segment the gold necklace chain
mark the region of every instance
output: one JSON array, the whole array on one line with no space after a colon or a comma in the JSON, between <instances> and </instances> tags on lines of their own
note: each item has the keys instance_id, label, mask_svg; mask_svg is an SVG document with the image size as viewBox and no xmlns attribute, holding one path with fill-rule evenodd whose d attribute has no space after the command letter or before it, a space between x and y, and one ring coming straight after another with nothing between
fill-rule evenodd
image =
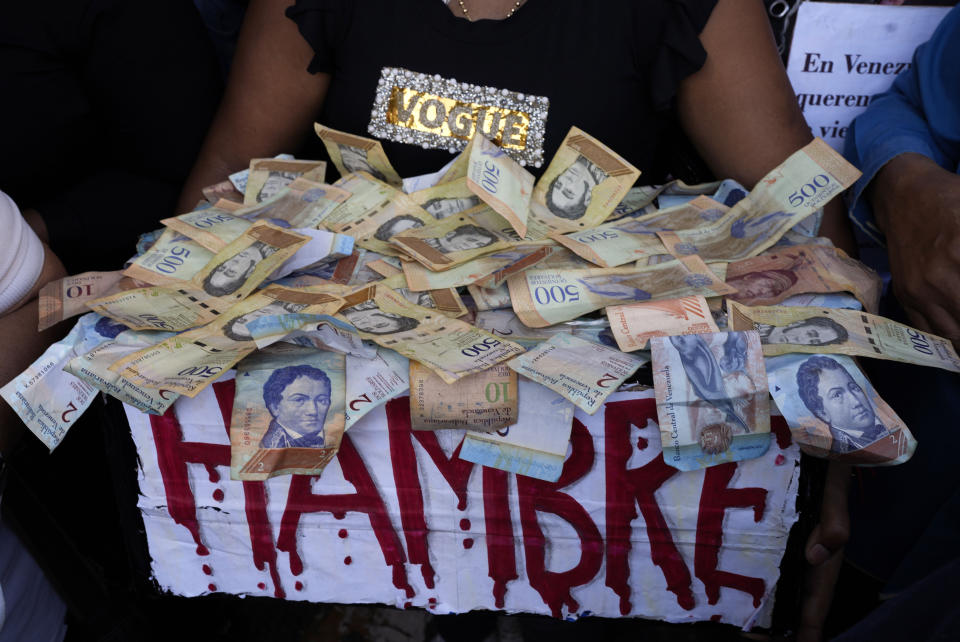
<instances>
[{"instance_id":1,"label":"gold necklace chain","mask_svg":"<svg viewBox=\"0 0 960 642\"><path fill-rule=\"evenodd\" d=\"M509 19L521 5L524 0L517 0L515 4L503 19ZM465 17L469 21L473 21L470 17L469 13L463 1L464 0L457 0L460 7Z\"/></svg>"}]
</instances>

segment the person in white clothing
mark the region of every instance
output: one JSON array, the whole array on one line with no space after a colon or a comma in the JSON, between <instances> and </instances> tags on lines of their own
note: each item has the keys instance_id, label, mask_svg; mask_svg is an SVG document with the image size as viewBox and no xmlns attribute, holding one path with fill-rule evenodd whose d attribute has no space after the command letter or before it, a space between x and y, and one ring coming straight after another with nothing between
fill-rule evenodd
<instances>
[{"instance_id":1,"label":"person in white clothing","mask_svg":"<svg viewBox=\"0 0 960 642\"><path fill-rule=\"evenodd\" d=\"M48 282L65 276L63 265L24 217L12 199L0 190L0 230L5 231L0 236L0 340L4 357L0 362L0 385L4 385L25 369L51 343L62 333L62 329L55 327L41 333L37 331L38 313L38 295L40 288ZM5 401L0 400L0 454L8 453L25 428Z\"/></svg>"},{"instance_id":2,"label":"person in white clothing","mask_svg":"<svg viewBox=\"0 0 960 642\"><path fill-rule=\"evenodd\" d=\"M27 221L11 198L0 191L0 254L0 342L4 357L0 362L0 385L7 383L24 369L64 332L57 326L44 332L37 332L39 290L45 283L66 275L62 264ZM34 560L17 537L6 524L0 522L0 642L31 640L56 642L64 638L66 630L64 619L66 607ZM2 493L3 456L9 454L25 430L24 425L5 402L0 398L0 493Z\"/></svg>"}]
</instances>

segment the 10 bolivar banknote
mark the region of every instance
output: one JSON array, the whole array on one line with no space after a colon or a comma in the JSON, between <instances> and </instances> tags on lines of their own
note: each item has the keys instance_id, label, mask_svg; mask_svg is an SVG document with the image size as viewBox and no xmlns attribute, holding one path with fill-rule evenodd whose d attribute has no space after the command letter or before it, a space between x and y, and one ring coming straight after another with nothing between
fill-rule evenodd
<instances>
[{"instance_id":1,"label":"10 bolivar banknote","mask_svg":"<svg viewBox=\"0 0 960 642\"><path fill-rule=\"evenodd\" d=\"M88 272L62 278L48 283L39 291L39 316L38 331L44 330L67 318L89 311L86 302L120 290L141 286L134 280L124 276L119 270L114 272Z\"/></svg>"},{"instance_id":2,"label":"10 bolivar banknote","mask_svg":"<svg viewBox=\"0 0 960 642\"><path fill-rule=\"evenodd\" d=\"M230 427L231 451L231 479L246 480L263 480L276 475L293 474L319 475L338 451L345 425L344 403L345 395L345 356L341 353L314 350L290 345L279 344L249 356L238 364L235 395Z\"/></svg>"},{"instance_id":3,"label":"10 bolivar banknote","mask_svg":"<svg viewBox=\"0 0 960 642\"><path fill-rule=\"evenodd\" d=\"M504 364L497 364L481 372L461 378L455 384L448 384L430 369L414 361L410 361L410 380L409 378L411 426L413 430L430 430L456 428L483 431L493 431L514 424L518 416L517 374Z\"/></svg>"}]
</instances>

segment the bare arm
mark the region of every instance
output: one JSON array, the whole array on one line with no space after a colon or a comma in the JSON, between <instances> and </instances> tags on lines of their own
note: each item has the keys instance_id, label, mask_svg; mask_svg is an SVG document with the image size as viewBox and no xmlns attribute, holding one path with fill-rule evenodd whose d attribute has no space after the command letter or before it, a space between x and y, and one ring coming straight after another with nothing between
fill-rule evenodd
<instances>
[{"instance_id":1,"label":"bare arm","mask_svg":"<svg viewBox=\"0 0 960 642\"><path fill-rule=\"evenodd\" d=\"M757 0L719 0L700 38L709 56L702 70L684 80L677 95L681 121L690 138L717 176L734 178L750 188L767 173L812 139L778 55L762 3ZM800 637L804 642L819 640L842 560L842 549L849 532L846 502L846 467L833 464L830 468L821 513L821 520L807 541L806 556L811 566L804 591ZM830 238L835 245L851 253L855 250L851 229L842 205L836 198L825 210L821 234Z\"/></svg>"},{"instance_id":2,"label":"bare arm","mask_svg":"<svg viewBox=\"0 0 960 642\"><path fill-rule=\"evenodd\" d=\"M330 81L329 74L310 74L305 70L313 55L312 49L299 32L294 22L285 17L284 12L291 0L253 0L248 7L224 97L181 195L177 212L189 211L202 196L201 188L223 180L231 173L247 167L251 158L272 156L298 147L320 109Z\"/></svg>"},{"instance_id":3,"label":"bare arm","mask_svg":"<svg viewBox=\"0 0 960 642\"><path fill-rule=\"evenodd\" d=\"M43 267L35 285L23 298L0 318L0 336L4 337L4 358L0 362L0 385L5 384L18 375L38 357L52 343L64 335L65 329L61 324L40 332L36 331L39 313L37 296L42 286L51 281L65 276L65 271L61 262L44 243L45 253ZM5 401L0 400L0 454L9 455L25 430L25 426Z\"/></svg>"},{"instance_id":4,"label":"bare arm","mask_svg":"<svg viewBox=\"0 0 960 642\"><path fill-rule=\"evenodd\" d=\"M912 324L921 329L935 332L960 345L960 297L956 286L960 277L960 176L941 167L929 157L913 153L904 153L890 160L876 175L868 188L867 195L873 205L876 222L886 236L891 269L892 285ZM916 222L922 216L922 225Z\"/></svg>"},{"instance_id":5,"label":"bare arm","mask_svg":"<svg viewBox=\"0 0 960 642\"><path fill-rule=\"evenodd\" d=\"M703 68L683 81L678 92L678 108L683 127L717 177L732 178L750 188L763 176L812 139L778 55L762 3L757 0L719 0L700 38L708 56ZM852 253L855 246L842 204L837 199L826 208L822 230L839 247Z\"/></svg>"}]
</instances>

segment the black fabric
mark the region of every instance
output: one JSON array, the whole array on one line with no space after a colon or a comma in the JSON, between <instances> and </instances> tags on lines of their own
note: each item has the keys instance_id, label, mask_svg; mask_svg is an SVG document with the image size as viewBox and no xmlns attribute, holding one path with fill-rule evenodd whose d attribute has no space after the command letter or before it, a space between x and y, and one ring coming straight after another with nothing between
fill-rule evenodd
<instances>
[{"instance_id":1,"label":"black fabric","mask_svg":"<svg viewBox=\"0 0 960 642\"><path fill-rule=\"evenodd\" d=\"M45 2L4 2L0 19L0 189L9 193L22 209L34 208L41 212L50 232L51 244L71 273L91 269L118 269L134 251L138 233L159 227L159 219L171 215L182 183L190 169L219 99L221 87L216 57L196 11L189 0L166 0L157 3L132 0L52 0Z\"/></svg>"},{"instance_id":2,"label":"black fabric","mask_svg":"<svg viewBox=\"0 0 960 642\"><path fill-rule=\"evenodd\" d=\"M867 617L840 636L833 638L834 642L900 642L906 640L913 642L931 641L950 642L960 639L960 609L956 606L960 598L960 559L954 558L939 569L914 585L910 589L886 602Z\"/></svg>"},{"instance_id":3,"label":"black fabric","mask_svg":"<svg viewBox=\"0 0 960 642\"><path fill-rule=\"evenodd\" d=\"M287 12L316 53L307 70L332 74L332 82L319 120L328 126L366 136L377 84L383 67L398 67L478 85L549 97L550 103L542 168L528 167L535 175L542 172L571 126L578 126L615 150L644 172L643 183L660 182L671 168L663 151L678 136L670 110L679 82L702 66L707 56L698 38L717 0L627 0L592 2L585 0L528 0L509 20L469 22L454 15L440 0L358 0L299 0ZM416 145L383 141L388 158L403 177L435 171L451 159L448 150L425 150Z\"/></svg>"},{"instance_id":4,"label":"black fabric","mask_svg":"<svg viewBox=\"0 0 960 642\"><path fill-rule=\"evenodd\" d=\"M879 395L894 409L916 438L918 445L911 460L897 466L858 469L856 482L851 486L850 503L851 534L845 550L846 558L858 568L876 578L891 582L885 589L889 593L902 590L956 556L956 547L944 542L960 540L960 468L956 464L954 455L960 448L960 433L953 427L960 408L960 375L940 369L878 359L863 359L862 367ZM909 324L908 316L889 289L880 304L881 316Z\"/></svg>"}]
</instances>

